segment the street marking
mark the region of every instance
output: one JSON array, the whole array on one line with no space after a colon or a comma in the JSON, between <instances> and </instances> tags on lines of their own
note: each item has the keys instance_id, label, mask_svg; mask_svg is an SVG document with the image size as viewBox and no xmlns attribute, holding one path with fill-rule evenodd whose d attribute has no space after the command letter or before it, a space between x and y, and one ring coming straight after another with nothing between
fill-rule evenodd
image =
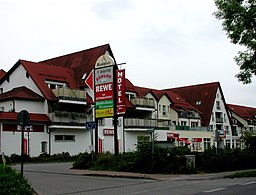
<instances>
[{"instance_id":1,"label":"street marking","mask_svg":"<svg viewBox=\"0 0 256 195\"><path fill-rule=\"evenodd\" d=\"M246 185L255 184L256 182L256 181L254 181L250 182L241 184L239 185Z\"/></svg>"},{"instance_id":2,"label":"street marking","mask_svg":"<svg viewBox=\"0 0 256 195\"><path fill-rule=\"evenodd\" d=\"M227 188L216 188L218 189L213 189L208 191L204 191L205 193L209 193L219 191L226 189Z\"/></svg>"}]
</instances>

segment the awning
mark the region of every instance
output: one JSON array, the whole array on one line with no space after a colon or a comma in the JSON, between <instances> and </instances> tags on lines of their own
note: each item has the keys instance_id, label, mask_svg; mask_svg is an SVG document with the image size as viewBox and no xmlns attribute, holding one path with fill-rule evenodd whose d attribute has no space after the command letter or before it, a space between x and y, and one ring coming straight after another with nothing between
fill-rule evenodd
<instances>
[{"instance_id":1,"label":"awning","mask_svg":"<svg viewBox=\"0 0 256 195\"><path fill-rule=\"evenodd\" d=\"M193 138L193 141L196 142L202 142L202 138Z\"/></svg>"},{"instance_id":2,"label":"awning","mask_svg":"<svg viewBox=\"0 0 256 195\"><path fill-rule=\"evenodd\" d=\"M190 145L191 143L187 140L184 138L177 138L177 141L182 141L186 143L184 144Z\"/></svg>"}]
</instances>

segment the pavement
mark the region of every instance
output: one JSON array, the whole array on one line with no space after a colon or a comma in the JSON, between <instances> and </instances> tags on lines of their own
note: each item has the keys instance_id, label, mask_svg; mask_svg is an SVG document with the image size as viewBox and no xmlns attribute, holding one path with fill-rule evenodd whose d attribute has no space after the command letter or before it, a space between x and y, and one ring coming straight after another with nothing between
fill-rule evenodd
<instances>
[{"instance_id":1,"label":"pavement","mask_svg":"<svg viewBox=\"0 0 256 195\"><path fill-rule=\"evenodd\" d=\"M36 172L47 173L56 173L60 174L77 175L91 176L112 177L132 178L139 179L149 179L161 181L170 180L198 180L217 179L234 174L235 173L249 171L256 171L256 169L231 171L215 173L210 173L188 174L150 174L140 173L126 172L106 171L77 169L72 169L72 163L42 163L41 165L37 164L29 163L24 166L24 171ZM17 170L20 170L20 166L19 164L13 167Z\"/></svg>"},{"instance_id":2,"label":"pavement","mask_svg":"<svg viewBox=\"0 0 256 195\"><path fill-rule=\"evenodd\" d=\"M141 173L123 172L107 171L87 170L72 169L68 169L66 174L74 174L90 176L96 176L115 177L132 178L145 179L149 179L161 181L172 180L206 180L223 178L223 177L231 175L235 173L249 171L256 171L255 169L251 170L246 170L234 171L215 173L210 173L190 174L147 174Z\"/></svg>"},{"instance_id":3,"label":"pavement","mask_svg":"<svg viewBox=\"0 0 256 195\"><path fill-rule=\"evenodd\" d=\"M47 189L53 194L62 194L63 190L63 185L62 180L58 181L59 180L51 180L52 174L59 175L57 178L61 175L85 176L114 177L128 178L139 179L148 179L158 181L170 181L193 180L210 180L219 179L224 177L238 172L251 171L255 171L256 169L252 170L246 170L225 172L215 173L209 173L191 174L185 175L187 174L146 174L142 173L122 172L108 171L86 170L72 169L72 162L68 163L43 163L39 164L33 163L26 163L24 167L24 175L28 174L27 177L33 182L32 186L35 190L34 195L41 194L50 194L48 193L43 193L40 191L43 185L47 184ZM37 176L33 176L33 172L40 173L51 173L49 174L42 174L39 178L37 174ZM21 165L19 164L12 166L18 171L20 171ZM73 188L75 185L71 187L65 187L70 191L68 188L74 189Z\"/></svg>"}]
</instances>

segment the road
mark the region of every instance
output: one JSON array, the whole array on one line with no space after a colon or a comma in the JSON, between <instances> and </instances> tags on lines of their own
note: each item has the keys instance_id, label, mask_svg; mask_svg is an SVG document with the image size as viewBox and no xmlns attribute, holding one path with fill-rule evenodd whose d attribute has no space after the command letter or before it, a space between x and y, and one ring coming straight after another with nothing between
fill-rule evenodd
<instances>
[{"instance_id":1,"label":"road","mask_svg":"<svg viewBox=\"0 0 256 195\"><path fill-rule=\"evenodd\" d=\"M217 179L206 179L202 180L197 177L183 180L174 180L176 179L161 181L146 179L137 179L89 176L74 174L68 174L67 170L71 167L71 163L51 163L47 164L24 164L24 176L27 177L32 186L39 195L57 195L72 194L76 195L81 194L105 195L112 194L110 195L127 194L171 194L209 194L213 195L218 194L256 194L256 178L251 178L229 179L225 178ZM20 166L15 166L18 171Z\"/></svg>"}]
</instances>

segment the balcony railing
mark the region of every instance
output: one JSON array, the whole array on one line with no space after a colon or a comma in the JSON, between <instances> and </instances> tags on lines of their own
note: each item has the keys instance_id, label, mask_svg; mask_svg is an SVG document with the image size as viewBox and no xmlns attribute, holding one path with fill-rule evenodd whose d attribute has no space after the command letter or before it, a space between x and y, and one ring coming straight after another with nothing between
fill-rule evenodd
<instances>
[{"instance_id":1,"label":"balcony railing","mask_svg":"<svg viewBox=\"0 0 256 195\"><path fill-rule=\"evenodd\" d=\"M152 129L156 127L157 127L157 120L155 119L146 119L130 118L125 118L124 122L124 126L127 128L137 128L148 129Z\"/></svg>"},{"instance_id":2,"label":"balcony railing","mask_svg":"<svg viewBox=\"0 0 256 195\"><path fill-rule=\"evenodd\" d=\"M194 131L210 131L212 130L208 127L191 127L187 126L175 125L170 121L172 120L166 120L148 119L129 118L125 118L124 120L124 124L125 128L138 129L145 129L164 130L169 130L173 131L177 130Z\"/></svg>"},{"instance_id":3,"label":"balcony railing","mask_svg":"<svg viewBox=\"0 0 256 195\"><path fill-rule=\"evenodd\" d=\"M86 92L83 90L78 90L63 88L56 88L58 89L53 89L52 91L55 95L57 97L61 100L67 100L76 101L85 102L86 104Z\"/></svg>"},{"instance_id":4,"label":"balcony railing","mask_svg":"<svg viewBox=\"0 0 256 195\"><path fill-rule=\"evenodd\" d=\"M63 112L57 111L49 114L49 118L51 119L53 125L64 126L68 126L72 127L73 126L77 126L81 127L84 126L85 128L85 122L87 121L87 117L84 113L68 112Z\"/></svg>"},{"instance_id":5,"label":"balcony railing","mask_svg":"<svg viewBox=\"0 0 256 195\"><path fill-rule=\"evenodd\" d=\"M155 107L154 101L153 99L141 98L133 98L132 100L131 98L131 103L137 107L148 108L154 109Z\"/></svg>"}]
</instances>

